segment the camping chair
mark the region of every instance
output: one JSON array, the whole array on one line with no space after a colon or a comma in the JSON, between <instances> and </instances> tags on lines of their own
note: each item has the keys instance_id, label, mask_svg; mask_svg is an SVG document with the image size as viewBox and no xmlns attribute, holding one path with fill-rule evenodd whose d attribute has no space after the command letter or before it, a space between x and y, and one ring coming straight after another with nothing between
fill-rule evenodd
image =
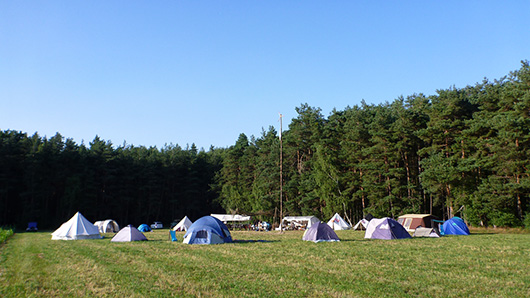
<instances>
[{"instance_id":1,"label":"camping chair","mask_svg":"<svg viewBox=\"0 0 530 298\"><path fill-rule=\"evenodd\" d=\"M177 241L178 241L176 234L176 231L172 230L169 231L170 238L172 242Z\"/></svg>"}]
</instances>

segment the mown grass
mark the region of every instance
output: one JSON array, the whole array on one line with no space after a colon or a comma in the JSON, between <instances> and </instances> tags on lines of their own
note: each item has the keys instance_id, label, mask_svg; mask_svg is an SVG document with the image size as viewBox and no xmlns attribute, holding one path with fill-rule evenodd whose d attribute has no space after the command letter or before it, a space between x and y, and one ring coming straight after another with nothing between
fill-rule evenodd
<instances>
[{"instance_id":1,"label":"mown grass","mask_svg":"<svg viewBox=\"0 0 530 298\"><path fill-rule=\"evenodd\" d=\"M363 239L364 233L356 231L338 231L341 243L315 243L302 241L302 232L252 232L234 231L232 235L236 242L231 244L202 246L190 245L168 241L168 230L159 230L146 234L149 242L111 243L112 233L100 240L52 241L49 233L17 233L0 250L0 297L251 297L460 297L464 296L485 297L528 297L530 292L530 233L493 233L489 231L475 231L471 236L447 237L436 239L414 239L387 241Z\"/></svg>"}]
</instances>

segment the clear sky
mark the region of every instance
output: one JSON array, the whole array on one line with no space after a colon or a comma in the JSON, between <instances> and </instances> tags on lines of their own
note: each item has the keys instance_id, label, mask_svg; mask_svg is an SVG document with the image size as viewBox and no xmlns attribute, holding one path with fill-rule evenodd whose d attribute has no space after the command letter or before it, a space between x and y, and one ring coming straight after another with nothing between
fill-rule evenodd
<instances>
[{"instance_id":1,"label":"clear sky","mask_svg":"<svg viewBox=\"0 0 530 298\"><path fill-rule=\"evenodd\" d=\"M115 145L156 146L160 148L169 143L185 146L194 143L200 148L227 147L234 144L240 133L258 136L271 125L279 129L278 112L284 115L284 130L297 115L295 109L304 103L321 108L326 118L334 108L339 110L359 104L363 99L370 104L379 104L416 93L435 94L437 89L458 88L481 82L483 78L498 79L521 67L520 61L530 59L530 1L214 1L0 1L0 130L14 130L51 137L57 132L80 143L88 144L97 135Z\"/></svg>"}]
</instances>

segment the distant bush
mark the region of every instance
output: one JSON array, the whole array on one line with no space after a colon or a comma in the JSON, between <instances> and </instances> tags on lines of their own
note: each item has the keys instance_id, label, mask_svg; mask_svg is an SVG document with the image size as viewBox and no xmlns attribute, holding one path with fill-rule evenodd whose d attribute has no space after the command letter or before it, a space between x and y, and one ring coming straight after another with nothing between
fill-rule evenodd
<instances>
[{"instance_id":1,"label":"distant bush","mask_svg":"<svg viewBox=\"0 0 530 298\"><path fill-rule=\"evenodd\" d=\"M528 213L526 213L526 215L524 219L523 224L525 228L530 230L530 212Z\"/></svg>"},{"instance_id":2,"label":"distant bush","mask_svg":"<svg viewBox=\"0 0 530 298\"><path fill-rule=\"evenodd\" d=\"M0 244L5 242L12 234L13 236L13 230L11 229L5 229L0 227Z\"/></svg>"},{"instance_id":3,"label":"distant bush","mask_svg":"<svg viewBox=\"0 0 530 298\"><path fill-rule=\"evenodd\" d=\"M491 219L492 224L498 227L520 227L522 224L521 220L518 219L514 214L503 212L495 212L492 217L492 221Z\"/></svg>"}]
</instances>

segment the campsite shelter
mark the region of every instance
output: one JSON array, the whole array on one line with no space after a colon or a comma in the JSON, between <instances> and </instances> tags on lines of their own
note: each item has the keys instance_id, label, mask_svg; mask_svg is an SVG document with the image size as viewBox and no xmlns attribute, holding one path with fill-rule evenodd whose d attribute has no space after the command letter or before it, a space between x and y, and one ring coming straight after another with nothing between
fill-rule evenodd
<instances>
[{"instance_id":1,"label":"campsite shelter","mask_svg":"<svg viewBox=\"0 0 530 298\"><path fill-rule=\"evenodd\" d=\"M230 214L211 214L211 216L217 218L230 228L230 229L243 228L247 225L250 224L251 217L246 215Z\"/></svg>"},{"instance_id":2,"label":"campsite shelter","mask_svg":"<svg viewBox=\"0 0 530 298\"><path fill-rule=\"evenodd\" d=\"M93 224L97 227L98 227L100 233L115 233L119 231L120 230L119 226L116 221L115 221L111 219L106 219L108 220L101 221L97 221Z\"/></svg>"},{"instance_id":3,"label":"campsite shelter","mask_svg":"<svg viewBox=\"0 0 530 298\"><path fill-rule=\"evenodd\" d=\"M313 216L285 216L282 221L282 225L288 229L305 229L310 228L312 224L320 222L320 221L317 217Z\"/></svg>"},{"instance_id":4,"label":"campsite shelter","mask_svg":"<svg viewBox=\"0 0 530 298\"><path fill-rule=\"evenodd\" d=\"M226 226L223 222L216 218L211 216L204 216L199 219L192 224L189 228L184 237L183 243L190 244L215 244L228 243L232 242L231 234Z\"/></svg>"},{"instance_id":5,"label":"campsite shelter","mask_svg":"<svg viewBox=\"0 0 530 298\"><path fill-rule=\"evenodd\" d=\"M229 214L211 214L211 216L216 218L223 222L223 223L234 222L247 222L251 220L251 218L250 216L234 214L235 215Z\"/></svg>"},{"instance_id":6,"label":"campsite shelter","mask_svg":"<svg viewBox=\"0 0 530 298\"><path fill-rule=\"evenodd\" d=\"M186 216L172 229L175 231L187 231L192 224L191 220Z\"/></svg>"},{"instance_id":7,"label":"campsite shelter","mask_svg":"<svg viewBox=\"0 0 530 298\"><path fill-rule=\"evenodd\" d=\"M320 222L314 224L305 231L302 239L306 241L320 242L323 241L341 241L333 229L327 224Z\"/></svg>"},{"instance_id":8,"label":"campsite shelter","mask_svg":"<svg viewBox=\"0 0 530 298\"><path fill-rule=\"evenodd\" d=\"M411 238L410 234L406 230L403 226L396 221L390 218L386 217L380 219L374 218L370 221L366 230L364 238L373 239L382 239L386 240L397 239Z\"/></svg>"},{"instance_id":9,"label":"campsite shelter","mask_svg":"<svg viewBox=\"0 0 530 298\"><path fill-rule=\"evenodd\" d=\"M429 228L421 227L417 227L414 232L413 235L413 237L424 237L439 238L440 236L440 235L435 228Z\"/></svg>"},{"instance_id":10,"label":"campsite shelter","mask_svg":"<svg viewBox=\"0 0 530 298\"><path fill-rule=\"evenodd\" d=\"M120 230L111 240L111 242L120 242L141 241L147 241L147 239L143 233L141 232L135 227L131 225L128 225Z\"/></svg>"},{"instance_id":11,"label":"campsite shelter","mask_svg":"<svg viewBox=\"0 0 530 298\"><path fill-rule=\"evenodd\" d=\"M370 221L364 218L363 217L353 228L353 230L366 230L367 227Z\"/></svg>"},{"instance_id":12,"label":"campsite shelter","mask_svg":"<svg viewBox=\"0 0 530 298\"><path fill-rule=\"evenodd\" d=\"M337 230L347 230L351 228L351 226L337 213L335 213L335 214L327 223L332 229Z\"/></svg>"},{"instance_id":13,"label":"campsite shelter","mask_svg":"<svg viewBox=\"0 0 530 298\"><path fill-rule=\"evenodd\" d=\"M99 239L103 238L100 234L98 228L93 224L86 219L81 213L77 212L71 219L64 223L56 230L52 234L52 240L69 240L92 239Z\"/></svg>"},{"instance_id":14,"label":"campsite shelter","mask_svg":"<svg viewBox=\"0 0 530 298\"><path fill-rule=\"evenodd\" d=\"M459 217L453 217L443 223L441 231L442 235L470 235L470 232L465 222Z\"/></svg>"},{"instance_id":15,"label":"campsite shelter","mask_svg":"<svg viewBox=\"0 0 530 298\"><path fill-rule=\"evenodd\" d=\"M432 215L430 214L404 214L406 215L399 216L397 221L409 232L413 232L418 226L430 228L434 227L432 221L432 220L436 218Z\"/></svg>"},{"instance_id":16,"label":"campsite shelter","mask_svg":"<svg viewBox=\"0 0 530 298\"><path fill-rule=\"evenodd\" d=\"M141 224L138 228L139 231L143 232L147 232L151 231L151 227L150 229L149 225L145 224Z\"/></svg>"}]
</instances>

